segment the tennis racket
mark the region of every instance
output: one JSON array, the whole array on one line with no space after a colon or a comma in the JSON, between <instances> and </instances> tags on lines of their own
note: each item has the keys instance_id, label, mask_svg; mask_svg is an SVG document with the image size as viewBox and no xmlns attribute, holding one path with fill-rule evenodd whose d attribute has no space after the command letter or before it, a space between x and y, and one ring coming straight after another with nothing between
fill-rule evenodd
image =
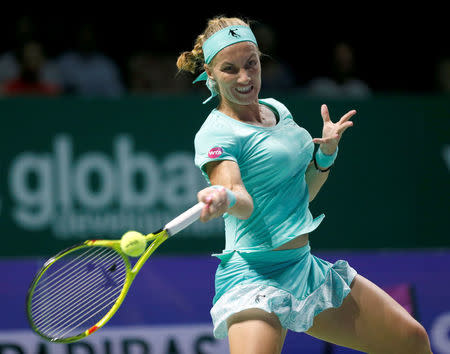
<instances>
[{"instance_id":1,"label":"tennis racket","mask_svg":"<svg viewBox=\"0 0 450 354\"><path fill-rule=\"evenodd\" d=\"M198 219L205 204L200 202L189 209L168 223L164 228L145 236L147 242L151 242L132 268L128 256L121 251L120 240L89 240L62 251L48 260L36 275L29 288L26 303L27 316L32 329L43 338L51 342L68 343L77 341L93 333L108 322L121 305L131 285L139 271L150 256L165 240L182 230Z\"/></svg>"}]
</instances>

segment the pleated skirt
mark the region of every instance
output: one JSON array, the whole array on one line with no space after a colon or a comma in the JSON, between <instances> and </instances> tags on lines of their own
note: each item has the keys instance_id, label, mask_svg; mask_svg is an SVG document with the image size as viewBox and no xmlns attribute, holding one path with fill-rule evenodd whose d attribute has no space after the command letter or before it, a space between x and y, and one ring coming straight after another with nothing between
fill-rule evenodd
<instances>
[{"instance_id":1,"label":"pleated skirt","mask_svg":"<svg viewBox=\"0 0 450 354\"><path fill-rule=\"evenodd\" d=\"M214 327L214 337L221 339L228 335L227 318L233 314L252 308L257 308L277 315L283 327L296 332L303 332L311 328L315 316L328 308L339 307L350 291L350 285L357 273L345 260L338 260L334 264L312 255L310 245L308 244L303 247L289 250L248 252L234 251L222 254L216 255L221 261L217 269L215 279L215 295L211 315Z\"/></svg>"}]
</instances>

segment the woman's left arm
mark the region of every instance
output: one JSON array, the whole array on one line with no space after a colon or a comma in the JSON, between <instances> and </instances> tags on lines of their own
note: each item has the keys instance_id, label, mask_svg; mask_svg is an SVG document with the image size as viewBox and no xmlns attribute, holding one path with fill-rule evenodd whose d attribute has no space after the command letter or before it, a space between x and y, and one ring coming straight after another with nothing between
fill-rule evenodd
<instances>
[{"instance_id":1,"label":"woman's left arm","mask_svg":"<svg viewBox=\"0 0 450 354\"><path fill-rule=\"evenodd\" d=\"M321 107L321 113L323 121L323 125L322 138L314 138L313 141L316 144L320 144L319 147L323 155L328 156L335 154L340 140L344 131L353 125L353 122L349 119L356 114L356 110L352 110L343 115L339 121L335 123L332 122L330 118L327 106L324 103ZM309 196L309 201L312 201L316 196L328 177L329 171L328 166L321 166L320 160L315 163L311 162L306 171L305 176L306 182L308 186Z\"/></svg>"},{"instance_id":2,"label":"woman's left arm","mask_svg":"<svg viewBox=\"0 0 450 354\"><path fill-rule=\"evenodd\" d=\"M315 167L313 162L311 162L306 170L305 177L308 188L309 196L310 203L316 196L327 179L330 171L322 172L318 171Z\"/></svg>"}]
</instances>

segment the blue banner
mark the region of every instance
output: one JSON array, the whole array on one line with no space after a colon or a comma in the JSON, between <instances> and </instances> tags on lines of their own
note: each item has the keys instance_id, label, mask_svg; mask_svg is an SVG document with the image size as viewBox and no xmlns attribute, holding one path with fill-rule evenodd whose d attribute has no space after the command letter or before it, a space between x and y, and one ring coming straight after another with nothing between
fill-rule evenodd
<instances>
[{"instance_id":1,"label":"blue banner","mask_svg":"<svg viewBox=\"0 0 450 354\"><path fill-rule=\"evenodd\" d=\"M154 255L138 275L123 304L111 321L106 326L83 341L71 345L46 343L29 329L25 311L25 300L28 287L34 275L43 263L44 259L13 259L0 261L0 270L3 275L3 281L0 290L0 354L63 353L83 354L156 353L228 353L228 341L219 341L213 337L209 312L214 291L214 274L219 260L206 256L173 256ZM450 353L450 250L445 250L394 252L388 251L347 252L343 251L323 252L312 252L316 255L332 262L341 259L347 260L358 272L384 289L421 322L427 330L431 340L434 353ZM351 353L355 351L330 345L304 334L288 332L283 353Z\"/></svg>"}]
</instances>

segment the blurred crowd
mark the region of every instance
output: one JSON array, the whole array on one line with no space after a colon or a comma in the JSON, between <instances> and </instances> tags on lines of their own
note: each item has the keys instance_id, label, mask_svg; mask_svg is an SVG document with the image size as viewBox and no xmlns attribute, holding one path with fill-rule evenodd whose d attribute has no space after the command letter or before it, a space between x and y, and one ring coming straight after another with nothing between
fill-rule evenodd
<instances>
[{"instance_id":1,"label":"blurred crowd","mask_svg":"<svg viewBox=\"0 0 450 354\"><path fill-rule=\"evenodd\" d=\"M36 25L30 17L24 16L17 20L14 37L14 46L0 53L0 94L4 96L25 95L44 95L48 96L73 95L92 97L119 97L124 95L171 94L187 93L204 88L192 84L193 77L178 73L175 63L179 53L174 50L172 54L141 48L129 53L126 61L121 63L103 50L94 26L88 23L81 24L77 30L76 39L70 49L53 55L47 53L45 42L36 35ZM271 26L259 24L253 27L262 53L262 74L263 90L301 90L304 94L325 97L351 97L364 98L373 94L374 89L361 73L354 47L347 41L336 41L330 49L330 57L329 66L299 85L294 68L282 58L272 56L277 50L278 39ZM445 57L436 62L434 91L441 93L450 93L450 57Z\"/></svg>"}]
</instances>

